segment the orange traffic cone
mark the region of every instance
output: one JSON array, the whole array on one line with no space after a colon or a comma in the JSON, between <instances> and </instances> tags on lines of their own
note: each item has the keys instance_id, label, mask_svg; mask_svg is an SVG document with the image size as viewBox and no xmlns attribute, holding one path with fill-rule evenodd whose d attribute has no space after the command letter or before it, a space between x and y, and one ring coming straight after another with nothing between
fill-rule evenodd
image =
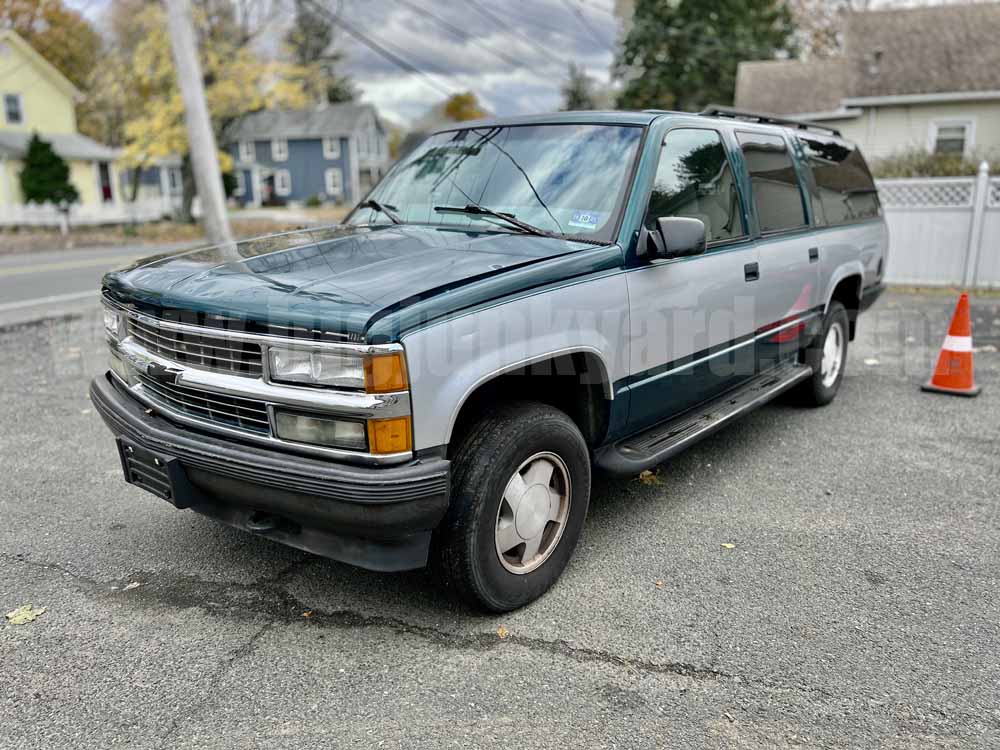
<instances>
[{"instance_id":1,"label":"orange traffic cone","mask_svg":"<svg viewBox=\"0 0 1000 750\"><path fill-rule=\"evenodd\" d=\"M930 381L922 386L922 390L971 397L978 395L981 389L974 384L973 350L968 295L963 293L960 297L954 313L948 333L944 340L935 371Z\"/></svg>"}]
</instances>

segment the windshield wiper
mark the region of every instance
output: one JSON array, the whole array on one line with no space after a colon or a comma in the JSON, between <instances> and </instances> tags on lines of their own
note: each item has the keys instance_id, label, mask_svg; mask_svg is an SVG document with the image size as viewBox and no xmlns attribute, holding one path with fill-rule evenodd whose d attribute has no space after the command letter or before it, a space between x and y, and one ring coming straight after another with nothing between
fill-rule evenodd
<instances>
[{"instance_id":1,"label":"windshield wiper","mask_svg":"<svg viewBox=\"0 0 1000 750\"><path fill-rule=\"evenodd\" d=\"M388 204L382 204L374 199L370 198L358 204L358 208L371 208L384 214L395 224L404 224L403 220L395 213L396 207Z\"/></svg>"},{"instance_id":2,"label":"windshield wiper","mask_svg":"<svg viewBox=\"0 0 1000 750\"><path fill-rule=\"evenodd\" d=\"M553 233L517 219L513 214L496 211L476 204L469 204L463 207L453 206L435 206L434 211L438 213L451 213L488 216L502 220L526 233L541 236L559 239L564 239L561 235Z\"/></svg>"}]
</instances>

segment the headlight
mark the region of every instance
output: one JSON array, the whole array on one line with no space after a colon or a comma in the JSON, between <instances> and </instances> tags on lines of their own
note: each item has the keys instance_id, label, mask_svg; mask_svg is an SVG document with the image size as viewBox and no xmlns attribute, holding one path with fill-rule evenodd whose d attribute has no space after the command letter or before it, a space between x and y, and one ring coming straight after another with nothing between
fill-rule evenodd
<instances>
[{"instance_id":1,"label":"headlight","mask_svg":"<svg viewBox=\"0 0 1000 750\"><path fill-rule=\"evenodd\" d=\"M368 447L366 424L361 422L312 416L277 410L275 414L275 424L278 437L292 441L352 450L364 450Z\"/></svg>"},{"instance_id":2,"label":"headlight","mask_svg":"<svg viewBox=\"0 0 1000 750\"><path fill-rule=\"evenodd\" d=\"M106 306L103 310L103 317L105 330L108 335L115 340L120 340L124 331L124 325L123 316L117 311Z\"/></svg>"},{"instance_id":3,"label":"headlight","mask_svg":"<svg viewBox=\"0 0 1000 750\"><path fill-rule=\"evenodd\" d=\"M271 346L268 350L270 381L365 390L370 393L387 393L405 390L409 387L404 357L400 350L382 354L366 355L289 347Z\"/></svg>"},{"instance_id":4,"label":"headlight","mask_svg":"<svg viewBox=\"0 0 1000 750\"><path fill-rule=\"evenodd\" d=\"M298 383L363 390L365 386L365 370L363 358L356 355L278 347L269 347L268 352L271 381Z\"/></svg>"}]
</instances>

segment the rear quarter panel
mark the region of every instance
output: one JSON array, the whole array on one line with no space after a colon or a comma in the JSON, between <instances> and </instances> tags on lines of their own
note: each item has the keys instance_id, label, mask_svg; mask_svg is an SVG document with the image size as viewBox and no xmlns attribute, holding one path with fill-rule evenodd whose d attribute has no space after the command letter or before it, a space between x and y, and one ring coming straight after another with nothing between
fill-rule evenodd
<instances>
[{"instance_id":1,"label":"rear quarter panel","mask_svg":"<svg viewBox=\"0 0 1000 750\"><path fill-rule=\"evenodd\" d=\"M827 306L834 290L840 281L851 275L861 275L863 288L875 285L880 279L880 267L883 275L887 260L888 230L883 219L879 218L866 222L818 230L822 236L821 274L820 287L822 294L820 301Z\"/></svg>"}]
</instances>

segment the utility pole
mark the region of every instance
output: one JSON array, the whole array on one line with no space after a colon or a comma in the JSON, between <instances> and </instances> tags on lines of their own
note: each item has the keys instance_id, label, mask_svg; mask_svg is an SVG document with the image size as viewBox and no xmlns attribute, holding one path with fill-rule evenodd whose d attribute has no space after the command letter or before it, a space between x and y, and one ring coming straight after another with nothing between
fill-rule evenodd
<instances>
[{"instance_id":1,"label":"utility pole","mask_svg":"<svg viewBox=\"0 0 1000 750\"><path fill-rule=\"evenodd\" d=\"M168 27L178 83L184 104L191 163L201 207L203 227L210 242L217 244L233 241L227 217L224 193L215 140L208 113L200 63L195 40L190 0L164 0L167 12Z\"/></svg>"}]
</instances>

